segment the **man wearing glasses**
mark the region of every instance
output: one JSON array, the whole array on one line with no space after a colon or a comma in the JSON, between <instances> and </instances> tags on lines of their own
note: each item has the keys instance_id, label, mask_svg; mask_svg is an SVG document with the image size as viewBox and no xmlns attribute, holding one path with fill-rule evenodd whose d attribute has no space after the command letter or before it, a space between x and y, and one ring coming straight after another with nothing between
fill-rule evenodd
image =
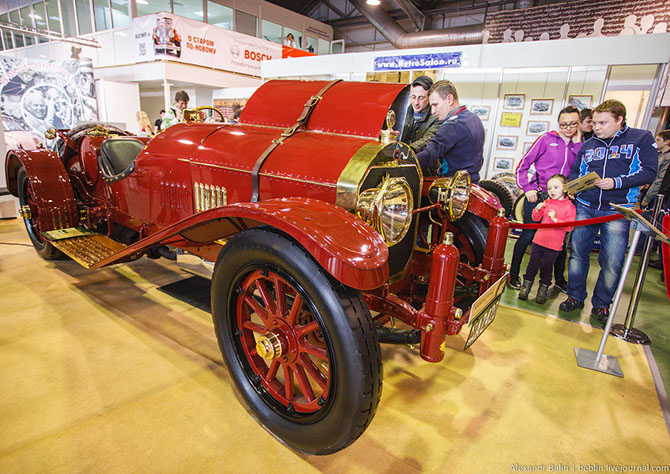
<instances>
[{"instance_id":1,"label":"man wearing glasses","mask_svg":"<svg viewBox=\"0 0 670 474\"><path fill-rule=\"evenodd\" d=\"M418 76L412 83L410 91L410 106L407 112L407 116L403 130L401 141L409 145L415 153L419 153L436 133L439 127L439 123L437 117L431 114L429 103L428 92L433 84L433 80L427 76Z\"/></svg>"},{"instance_id":2,"label":"man wearing glasses","mask_svg":"<svg viewBox=\"0 0 670 474\"><path fill-rule=\"evenodd\" d=\"M568 175L582 143L579 131L580 116L578 109L572 106L568 106L561 110L558 117L559 131L550 131L539 137L524 156L516 172L518 185L523 191L525 195L524 212L524 223L532 223L532 212L535 206L547 198L547 181L556 174ZM535 229L523 229L514 247L510 271L509 286L518 290L521 286L519 275L522 260L528 246L532 241L535 233ZM567 292L567 284L564 275L566 256L565 247L556 258L554 265L554 283L561 292Z\"/></svg>"},{"instance_id":3,"label":"man wearing glasses","mask_svg":"<svg viewBox=\"0 0 670 474\"><path fill-rule=\"evenodd\" d=\"M595 135L581 149L570 173L571 180L595 171L601 179L595 182L593 186L576 195L576 214L577 220L607 216L619 213L609 205L614 204L632 208L639 196L640 186L653 182L657 172L657 145L650 131L628 127L625 121L627 109L619 100L607 100L593 109L593 128ZM558 308L564 312L583 308L587 296L586 281L589 270L591 248L596 237L600 233L601 246L598 258L600 272L591 298L592 308L591 314L602 324L606 324L614 294L620 278L629 238L629 222L626 218L603 223L576 227L572 234L569 273L568 297Z\"/></svg>"}]
</instances>

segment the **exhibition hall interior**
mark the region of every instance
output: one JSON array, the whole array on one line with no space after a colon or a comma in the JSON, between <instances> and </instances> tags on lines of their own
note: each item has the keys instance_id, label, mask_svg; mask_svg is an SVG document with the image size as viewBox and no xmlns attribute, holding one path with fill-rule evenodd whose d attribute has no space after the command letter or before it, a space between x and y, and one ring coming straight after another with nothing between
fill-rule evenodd
<instances>
[{"instance_id":1,"label":"exhibition hall interior","mask_svg":"<svg viewBox=\"0 0 670 474\"><path fill-rule=\"evenodd\" d=\"M0 472L256 472L269 469L296 472L670 472L670 1L569 0L0 0L0 278Z\"/></svg>"}]
</instances>

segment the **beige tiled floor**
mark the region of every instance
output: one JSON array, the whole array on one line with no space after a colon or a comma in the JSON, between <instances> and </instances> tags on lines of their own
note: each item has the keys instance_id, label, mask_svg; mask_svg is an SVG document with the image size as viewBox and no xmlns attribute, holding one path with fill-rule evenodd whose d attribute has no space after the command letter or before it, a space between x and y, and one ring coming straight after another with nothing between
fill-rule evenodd
<instances>
[{"instance_id":1,"label":"beige tiled floor","mask_svg":"<svg viewBox=\"0 0 670 474\"><path fill-rule=\"evenodd\" d=\"M222 363L209 315L157 291L157 287L185 277L172 263L143 260L90 273L71 261L52 263L41 260L29 245L19 221L0 221L0 383L4 390L0 402L0 472L299 472L509 472L512 464L670 464L670 441L642 348L610 338L605 352L617 356L625 375L623 379L576 367L573 347L597 348L601 330L503 305L494 324L467 352L461 352L464 336L450 338L444 362L428 364L406 347L384 347L384 390L376 418L363 436L345 451L326 457L301 456L276 441L247 414L237 398Z\"/></svg>"}]
</instances>

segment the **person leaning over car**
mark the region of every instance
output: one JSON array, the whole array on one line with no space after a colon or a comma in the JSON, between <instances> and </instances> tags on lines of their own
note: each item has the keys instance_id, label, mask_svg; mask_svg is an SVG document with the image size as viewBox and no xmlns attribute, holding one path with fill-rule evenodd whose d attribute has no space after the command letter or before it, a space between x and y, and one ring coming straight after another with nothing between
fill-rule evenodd
<instances>
[{"instance_id":1,"label":"person leaning over car","mask_svg":"<svg viewBox=\"0 0 670 474\"><path fill-rule=\"evenodd\" d=\"M485 139L485 133L483 125L479 118L464 106L460 105L456 88L450 81L442 80L433 84L429 91L429 100L432 112L437 118L440 125L439 129L423 150L416 155L425 175L453 176L459 170L466 170L470 175L471 181L477 183L480 178L479 174L483 161L483 147Z\"/></svg>"},{"instance_id":2,"label":"person leaning over car","mask_svg":"<svg viewBox=\"0 0 670 474\"><path fill-rule=\"evenodd\" d=\"M401 141L408 144L413 150L416 153L420 152L427 144L437 131L440 125L436 116L431 113L428 96L428 92L433 84L433 80L427 76L419 76L412 82L410 92L410 106L408 107L407 116L401 137Z\"/></svg>"},{"instance_id":3,"label":"person leaning over car","mask_svg":"<svg viewBox=\"0 0 670 474\"><path fill-rule=\"evenodd\" d=\"M596 172L600 178L593 186L576 195L576 221L607 216L619 213L609 205L614 204L632 208L638 198L640 186L651 183L657 175L657 146L650 131L628 127L625 122L626 114L625 106L618 100L607 100L593 110L594 137L584 143L570 172L570 180L583 176L591 172ZM592 314L604 325L609 315L609 308L620 278L629 238L629 222L626 218L608 222L576 227L571 236L571 251L568 267L568 298L559 305L561 311L570 311L583 308L587 296L586 281L589 270L589 257L594 240L600 231L601 245L598 260L601 268L592 296Z\"/></svg>"},{"instance_id":4,"label":"person leaning over car","mask_svg":"<svg viewBox=\"0 0 670 474\"><path fill-rule=\"evenodd\" d=\"M183 110L187 107L190 98L186 91L182 90L175 93L175 102L166 112L163 118L162 125L162 131L175 124L183 121Z\"/></svg>"},{"instance_id":5,"label":"person leaning over car","mask_svg":"<svg viewBox=\"0 0 670 474\"><path fill-rule=\"evenodd\" d=\"M523 214L523 223L533 223L532 210L547 198L547 182L555 174L568 175L582 143L579 132L579 110L572 106L568 106L560 111L558 117L559 131L550 131L539 137L524 156L516 171L517 183L525 195ZM510 270L509 286L515 289L521 288L521 282L519 276L522 260L527 248L533 240L536 231L532 229L523 229L515 244ZM567 292L567 284L564 276L566 253L563 248L554 262L554 279L556 287L563 292ZM535 169L532 179L528 177L531 166Z\"/></svg>"}]
</instances>

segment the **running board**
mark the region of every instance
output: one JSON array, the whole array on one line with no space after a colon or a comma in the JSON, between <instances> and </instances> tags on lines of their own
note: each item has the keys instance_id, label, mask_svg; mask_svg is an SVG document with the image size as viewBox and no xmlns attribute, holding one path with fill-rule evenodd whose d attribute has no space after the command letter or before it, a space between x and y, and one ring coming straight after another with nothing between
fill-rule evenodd
<instances>
[{"instance_id":1,"label":"running board","mask_svg":"<svg viewBox=\"0 0 670 474\"><path fill-rule=\"evenodd\" d=\"M87 269L125 248L127 246L104 235L94 233L49 241L53 246Z\"/></svg>"}]
</instances>

